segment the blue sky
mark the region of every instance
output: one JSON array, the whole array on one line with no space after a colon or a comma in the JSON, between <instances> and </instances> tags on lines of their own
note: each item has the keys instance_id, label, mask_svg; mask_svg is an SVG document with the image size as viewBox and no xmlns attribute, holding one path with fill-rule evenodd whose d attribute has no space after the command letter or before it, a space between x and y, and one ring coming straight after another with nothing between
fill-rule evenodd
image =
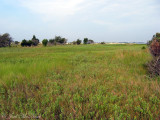
<instances>
[{"instance_id":1,"label":"blue sky","mask_svg":"<svg viewBox=\"0 0 160 120\"><path fill-rule=\"evenodd\" d=\"M103 42L101 41L110 42L145 42L151 38L153 34L160 31L160 0L0 0L0 34L8 33L16 40L20 41L23 39L31 39L34 34L41 40L45 38L49 39L54 37L55 35L59 35L68 39L69 42L73 41L79 38L80 39L87 37L97 42Z\"/></svg>"}]
</instances>

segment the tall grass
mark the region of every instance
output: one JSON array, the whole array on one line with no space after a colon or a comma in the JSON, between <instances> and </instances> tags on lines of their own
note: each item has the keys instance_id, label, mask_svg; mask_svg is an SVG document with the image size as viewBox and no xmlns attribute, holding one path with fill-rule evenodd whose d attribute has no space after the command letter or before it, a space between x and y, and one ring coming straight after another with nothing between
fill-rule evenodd
<instances>
[{"instance_id":1,"label":"tall grass","mask_svg":"<svg viewBox=\"0 0 160 120\"><path fill-rule=\"evenodd\" d=\"M70 45L68 46L64 46L32 48L0 48L0 111L1 117L11 117L15 116L20 118L27 117L35 118L36 117L47 119L159 119L160 115L160 90L159 92L160 87L159 78L149 78L146 70L144 66L151 58L151 57L147 49L142 50L142 45L86 45L74 46Z\"/></svg>"}]
</instances>

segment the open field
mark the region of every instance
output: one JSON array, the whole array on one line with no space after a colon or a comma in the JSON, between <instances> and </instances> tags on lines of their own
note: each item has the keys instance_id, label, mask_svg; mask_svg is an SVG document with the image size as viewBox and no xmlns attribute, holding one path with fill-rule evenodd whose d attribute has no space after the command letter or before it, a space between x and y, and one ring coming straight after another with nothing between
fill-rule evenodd
<instances>
[{"instance_id":1,"label":"open field","mask_svg":"<svg viewBox=\"0 0 160 120\"><path fill-rule=\"evenodd\" d=\"M118 120L123 119L160 119L160 78L150 78L147 73L145 65L151 58L148 49L141 50L143 45L81 45L79 46L67 45L65 46L48 47L26 48L17 47L13 48L0 48L0 113L1 117L16 117L31 117L33 118L38 116L42 118L49 119L114 119Z\"/></svg>"}]
</instances>

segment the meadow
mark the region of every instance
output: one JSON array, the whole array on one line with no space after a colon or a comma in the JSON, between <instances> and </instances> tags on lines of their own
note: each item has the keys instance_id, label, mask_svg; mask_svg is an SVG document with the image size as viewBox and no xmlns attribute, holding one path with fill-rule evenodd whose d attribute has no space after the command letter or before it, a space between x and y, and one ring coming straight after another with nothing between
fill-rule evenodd
<instances>
[{"instance_id":1,"label":"meadow","mask_svg":"<svg viewBox=\"0 0 160 120\"><path fill-rule=\"evenodd\" d=\"M134 120L145 119L143 120L152 119L160 119L160 77L150 78L146 69L146 63L151 60L151 56L146 45L126 45L71 45L48 47L23 47L0 48L0 118L9 117L25 118L26 117L34 119L38 117L42 119L70 119L68 120L77 119L79 120L84 119L105 119L118 120L125 119L129 120L134 119ZM143 46L147 49L142 49Z\"/></svg>"}]
</instances>

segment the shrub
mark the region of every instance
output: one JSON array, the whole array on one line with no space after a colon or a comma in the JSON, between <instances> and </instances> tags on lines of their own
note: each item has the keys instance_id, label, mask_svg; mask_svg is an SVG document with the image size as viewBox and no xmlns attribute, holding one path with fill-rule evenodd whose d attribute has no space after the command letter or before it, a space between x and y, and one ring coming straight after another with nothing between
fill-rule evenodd
<instances>
[{"instance_id":1,"label":"shrub","mask_svg":"<svg viewBox=\"0 0 160 120\"><path fill-rule=\"evenodd\" d=\"M63 45L67 43L67 39L65 38L60 37L62 36L55 36L55 38L54 39L50 39L49 41L49 45L55 45L59 44L62 45L63 43Z\"/></svg>"},{"instance_id":2,"label":"shrub","mask_svg":"<svg viewBox=\"0 0 160 120\"><path fill-rule=\"evenodd\" d=\"M142 49L146 49L145 45L144 47L143 45Z\"/></svg>"},{"instance_id":3,"label":"shrub","mask_svg":"<svg viewBox=\"0 0 160 120\"><path fill-rule=\"evenodd\" d=\"M100 44L105 44L105 42L101 42Z\"/></svg>"},{"instance_id":4,"label":"shrub","mask_svg":"<svg viewBox=\"0 0 160 120\"><path fill-rule=\"evenodd\" d=\"M23 41L22 39L21 46L23 47L27 46L26 47L28 46L31 47L32 45L32 41L30 40L28 41L24 39Z\"/></svg>"},{"instance_id":5,"label":"shrub","mask_svg":"<svg viewBox=\"0 0 160 120\"><path fill-rule=\"evenodd\" d=\"M160 41L159 43L156 39L153 41L152 42L150 45L149 49L151 54L155 57L159 56L160 54Z\"/></svg>"},{"instance_id":6,"label":"shrub","mask_svg":"<svg viewBox=\"0 0 160 120\"><path fill-rule=\"evenodd\" d=\"M25 40L22 40L21 45L22 47L27 46L27 40L23 39Z\"/></svg>"},{"instance_id":7,"label":"shrub","mask_svg":"<svg viewBox=\"0 0 160 120\"><path fill-rule=\"evenodd\" d=\"M32 41L32 45L35 46L37 46L39 43L39 38L38 40L34 34L33 37L31 41Z\"/></svg>"},{"instance_id":8,"label":"shrub","mask_svg":"<svg viewBox=\"0 0 160 120\"><path fill-rule=\"evenodd\" d=\"M153 60L148 63L148 70L151 76L155 76L160 75L160 57L156 58L153 59Z\"/></svg>"},{"instance_id":9,"label":"shrub","mask_svg":"<svg viewBox=\"0 0 160 120\"><path fill-rule=\"evenodd\" d=\"M27 42L27 46L29 46L29 47L34 43L30 40L28 41Z\"/></svg>"},{"instance_id":10,"label":"shrub","mask_svg":"<svg viewBox=\"0 0 160 120\"><path fill-rule=\"evenodd\" d=\"M20 43L17 41L13 42L17 45Z\"/></svg>"},{"instance_id":11,"label":"shrub","mask_svg":"<svg viewBox=\"0 0 160 120\"><path fill-rule=\"evenodd\" d=\"M76 44L79 45L80 45L82 41L79 39L77 39Z\"/></svg>"},{"instance_id":12,"label":"shrub","mask_svg":"<svg viewBox=\"0 0 160 120\"><path fill-rule=\"evenodd\" d=\"M86 44L88 43L88 38L84 38L83 43Z\"/></svg>"},{"instance_id":13,"label":"shrub","mask_svg":"<svg viewBox=\"0 0 160 120\"><path fill-rule=\"evenodd\" d=\"M157 34L153 36L151 44L150 43L149 48L150 52L153 57L152 62L151 60L148 64L148 70L151 75L151 76L160 75L160 38L159 40L160 33L155 33Z\"/></svg>"},{"instance_id":14,"label":"shrub","mask_svg":"<svg viewBox=\"0 0 160 120\"><path fill-rule=\"evenodd\" d=\"M46 39L45 38L42 42L43 46L47 46L48 40Z\"/></svg>"},{"instance_id":15,"label":"shrub","mask_svg":"<svg viewBox=\"0 0 160 120\"><path fill-rule=\"evenodd\" d=\"M73 41L72 44L75 45L77 44L77 41Z\"/></svg>"},{"instance_id":16,"label":"shrub","mask_svg":"<svg viewBox=\"0 0 160 120\"><path fill-rule=\"evenodd\" d=\"M2 35L0 35L0 47L5 47L9 46L10 48L11 44L12 40L13 41L12 37L10 37L10 34L6 33Z\"/></svg>"}]
</instances>

